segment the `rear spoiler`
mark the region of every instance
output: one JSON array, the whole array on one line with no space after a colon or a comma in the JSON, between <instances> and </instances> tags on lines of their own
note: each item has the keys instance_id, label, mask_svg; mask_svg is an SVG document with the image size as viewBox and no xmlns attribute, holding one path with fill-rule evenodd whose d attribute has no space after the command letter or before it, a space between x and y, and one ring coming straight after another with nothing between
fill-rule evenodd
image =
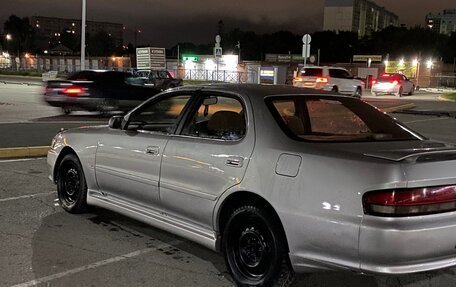
<instances>
[{"instance_id":1,"label":"rear spoiler","mask_svg":"<svg viewBox=\"0 0 456 287\"><path fill-rule=\"evenodd\" d=\"M382 152L368 153L364 154L365 156L397 162L409 161L424 162L438 161L451 160L456 160L456 148L450 148L446 149L440 149L436 150L430 149L399 150L393 151L386 151Z\"/></svg>"}]
</instances>

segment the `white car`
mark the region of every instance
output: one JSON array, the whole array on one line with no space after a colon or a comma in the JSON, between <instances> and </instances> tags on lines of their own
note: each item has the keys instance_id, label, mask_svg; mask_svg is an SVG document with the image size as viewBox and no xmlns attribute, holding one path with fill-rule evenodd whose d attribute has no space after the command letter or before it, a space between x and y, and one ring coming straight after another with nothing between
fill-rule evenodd
<instances>
[{"instance_id":1,"label":"white car","mask_svg":"<svg viewBox=\"0 0 456 287\"><path fill-rule=\"evenodd\" d=\"M377 96L380 94L392 94L396 96L401 97L405 92L409 95L413 94L415 90L415 86L413 82L408 79L405 75L398 73L382 73L379 78L373 81L372 86L371 92L373 96Z\"/></svg>"},{"instance_id":2,"label":"white car","mask_svg":"<svg viewBox=\"0 0 456 287\"><path fill-rule=\"evenodd\" d=\"M322 67L317 66L313 67L306 67L301 69L298 74L293 80L293 86L300 87L311 88L321 90L330 91L338 93L351 95L359 98L361 97L364 84L361 80L357 79L346 69L339 67L328 67L326 66Z\"/></svg>"}]
</instances>

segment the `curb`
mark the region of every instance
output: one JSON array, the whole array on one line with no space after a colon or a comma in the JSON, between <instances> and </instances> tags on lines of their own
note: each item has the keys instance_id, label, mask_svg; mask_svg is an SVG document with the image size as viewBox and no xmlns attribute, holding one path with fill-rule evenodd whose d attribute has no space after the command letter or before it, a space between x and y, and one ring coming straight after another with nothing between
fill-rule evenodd
<instances>
[{"instance_id":1,"label":"curb","mask_svg":"<svg viewBox=\"0 0 456 287\"><path fill-rule=\"evenodd\" d=\"M389 113L394 112L396 112L404 110L411 109L415 107L415 104L411 103L407 103L409 104L405 104L392 107L383 108L379 108L381 111Z\"/></svg>"},{"instance_id":2,"label":"curb","mask_svg":"<svg viewBox=\"0 0 456 287\"><path fill-rule=\"evenodd\" d=\"M436 98L440 101L455 102L456 102L456 100L448 99L443 97L443 96L439 96Z\"/></svg>"},{"instance_id":3,"label":"curb","mask_svg":"<svg viewBox=\"0 0 456 287\"><path fill-rule=\"evenodd\" d=\"M46 156L50 146L34 146L36 147L4 148L0 148L0 159L22 158L29 158Z\"/></svg>"}]
</instances>

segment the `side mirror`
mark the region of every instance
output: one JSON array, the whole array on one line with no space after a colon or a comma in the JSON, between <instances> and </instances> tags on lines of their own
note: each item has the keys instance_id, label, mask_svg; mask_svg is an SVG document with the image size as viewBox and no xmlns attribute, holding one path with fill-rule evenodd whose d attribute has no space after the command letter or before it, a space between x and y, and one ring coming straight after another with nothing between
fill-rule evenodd
<instances>
[{"instance_id":1,"label":"side mirror","mask_svg":"<svg viewBox=\"0 0 456 287\"><path fill-rule=\"evenodd\" d=\"M120 129L122 124L123 116L117 115L115 115L109 119L109 127L112 129Z\"/></svg>"}]
</instances>

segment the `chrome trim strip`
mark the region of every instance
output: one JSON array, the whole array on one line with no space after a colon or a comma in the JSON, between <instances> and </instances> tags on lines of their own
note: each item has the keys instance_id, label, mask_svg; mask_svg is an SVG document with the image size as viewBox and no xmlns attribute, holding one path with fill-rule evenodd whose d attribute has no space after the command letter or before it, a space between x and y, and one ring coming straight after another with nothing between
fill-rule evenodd
<instances>
[{"instance_id":1,"label":"chrome trim strip","mask_svg":"<svg viewBox=\"0 0 456 287\"><path fill-rule=\"evenodd\" d=\"M186 194L192 196L208 200L214 201L218 198L216 197L218 196L203 192L200 190L196 190L181 186L164 182L160 182L160 188L164 188L172 190L178 192Z\"/></svg>"}]
</instances>

